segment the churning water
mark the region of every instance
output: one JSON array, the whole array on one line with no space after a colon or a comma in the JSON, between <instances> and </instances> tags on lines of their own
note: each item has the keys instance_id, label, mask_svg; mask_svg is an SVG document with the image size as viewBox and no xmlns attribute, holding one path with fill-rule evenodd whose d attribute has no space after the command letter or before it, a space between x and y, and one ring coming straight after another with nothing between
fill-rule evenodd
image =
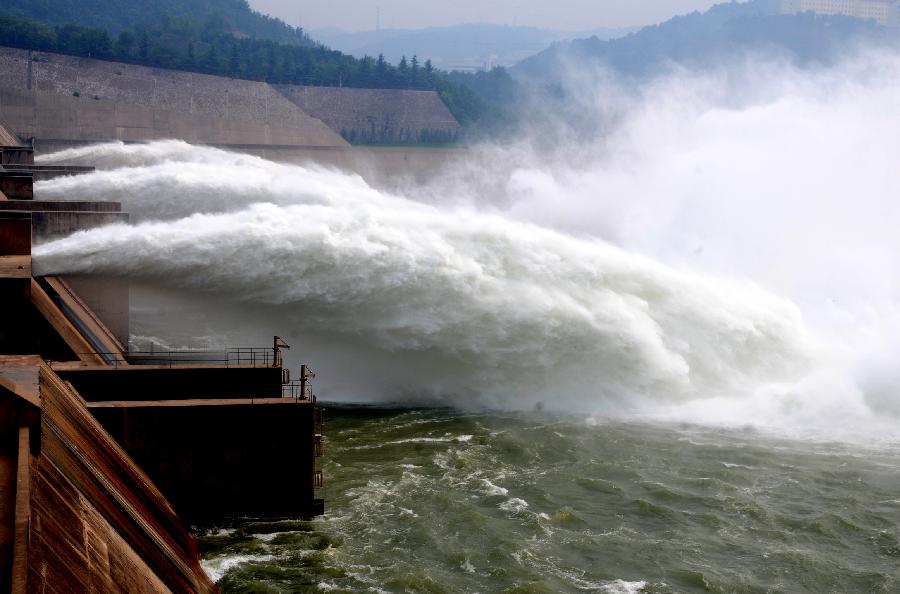
<instances>
[{"instance_id":1,"label":"churning water","mask_svg":"<svg viewBox=\"0 0 900 594\"><path fill-rule=\"evenodd\" d=\"M35 248L35 268L44 273L122 276L134 282L133 330L139 340L180 347L200 338L211 344L265 344L276 333L293 343L292 360L310 362L319 374L317 389L324 400L391 404L398 409L339 409L328 429L328 515L312 523L243 524L204 537L208 568L234 591L343 590L465 592L897 591L898 583L900 352L900 187L894 163L900 151L900 59L878 55L823 72L796 72L782 65L750 64L741 76L674 76L653 83L636 95L603 90L602 105L615 107L602 140L538 152L525 147L482 150L425 186L376 188L354 175L171 142L81 147L46 158L98 165L94 174L38 183L42 198L122 200L134 221L74 235Z\"/></svg>"},{"instance_id":2,"label":"churning water","mask_svg":"<svg viewBox=\"0 0 900 594\"><path fill-rule=\"evenodd\" d=\"M226 591L283 592L606 592L896 592L900 587L900 458L894 448L854 448L844 444L787 441L745 432L723 431L693 426L672 427L517 414L465 414L450 410L342 410L330 411L326 518L312 522L246 523L202 537L206 566Z\"/></svg>"}]
</instances>

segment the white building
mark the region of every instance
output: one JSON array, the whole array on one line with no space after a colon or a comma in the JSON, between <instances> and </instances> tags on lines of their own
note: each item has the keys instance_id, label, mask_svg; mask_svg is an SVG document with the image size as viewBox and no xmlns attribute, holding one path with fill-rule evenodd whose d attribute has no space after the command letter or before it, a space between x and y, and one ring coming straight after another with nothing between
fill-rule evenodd
<instances>
[{"instance_id":1,"label":"white building","mask_svg":"<svg viewBox=\"0 0 900 594\"><path fill-rule=\"evenodd\" d=\"M782 14L793 14L805 12L812 12L823 15L844 15L874 21L883 26L900 27L900 0L782 0L781 10Z\"/></svg>"}]
</instances>

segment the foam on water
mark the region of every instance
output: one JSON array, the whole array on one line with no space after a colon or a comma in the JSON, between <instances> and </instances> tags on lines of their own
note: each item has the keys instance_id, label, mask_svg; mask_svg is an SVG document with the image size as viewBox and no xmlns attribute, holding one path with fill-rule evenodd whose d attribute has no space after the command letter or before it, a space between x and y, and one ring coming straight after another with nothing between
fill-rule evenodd
<instances>
[{"instance_id":1,"label":"foam on water","mask_svg":"<svg viewBox=\"0 0 900 594\"><path fill-rule=\"evenodd\" d=\"M207 574L214 582L220 580L225 573L238 567L243 564L268 562L273 560L275 556L269 555L229 555L215 558L201 560L201 566Z\"/></svg>"}]
</instances>

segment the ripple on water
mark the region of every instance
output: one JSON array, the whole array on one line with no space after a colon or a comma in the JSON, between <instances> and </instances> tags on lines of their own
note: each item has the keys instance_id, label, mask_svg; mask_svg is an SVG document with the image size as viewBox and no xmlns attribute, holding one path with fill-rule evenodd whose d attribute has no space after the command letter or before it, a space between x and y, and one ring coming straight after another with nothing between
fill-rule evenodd
<instances>
[{"instance_id":1,"label":"ripple on water","mask_svg":"<svg viewBox=\"0 0 900 594\"><path fill-rule=\"evenodd\" d=\"M310 592L642 592L897 591L900 550L897 521L900 455L881 451L871 459L852 448L779 441L770 447L764 436L711 431L609 423L590 425L571 420L550 419L546 424L515 416L456 416L450 411L383 411L362 415L338 410L331 415L329 429L327 515L312 522L238 524L200 536L205 569L221 580L222 591ZM365 431L374 418L375 431Z\"/></svg>"}]
</instances>

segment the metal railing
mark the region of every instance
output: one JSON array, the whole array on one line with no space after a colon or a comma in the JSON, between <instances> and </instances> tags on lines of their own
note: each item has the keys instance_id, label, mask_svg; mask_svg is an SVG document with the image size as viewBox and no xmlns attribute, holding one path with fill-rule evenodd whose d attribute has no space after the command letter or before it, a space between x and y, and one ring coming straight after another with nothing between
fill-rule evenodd
<instances>
[{"instance_id":1,"label":"metal railing","mask_svg":"<svg viewBox=\"0 0 900 594\"><path fill-rule=\"evenodd\" d=\"M295 400L311 400L315 397L312 393L311 387L308 383L304 383L298 380L296 380L282 385L282 397L287 398L291 398Z\"/></svg>"},{"instance_id":2,"label":"metal railing","mask_svg":"<svg viewBox=\"0 0 900 594\"><path fill-rule=\"evenodd\" d=\"M260 348L216 350L135 351L115 352L93 351L75 353L79 355L95 355L101 357L111 366L118 367L123 365L150 366L165 366L172 367L182 365L218 365L228 367L236 367L240 366L261 368L266 367L275 367L272 349Z\"/></svg>"},{"instance_id":3,"label":"metal railing","mask_svg":"<svg viewBox=\"0 0 900 594\"><path fill-rule=\"evenodd\" d=\"M222 350L196 350L192 349L164 351L129 351L124 355L128 363L134 365L163 365L167 366L184 365L219 365L227 367L245 366L254 367L274 367L277 357L271 348L257 347L239 347Z\"/></svg>"},{"instance_id":4,"label":"metal railing","mask_svg":"<svg viewBox=\"0 0 900 594\"><path fill-rule=\"evenodd\" d=\"M315 404L316 400L310 381L316 374L306 365L300 365L300 380L290 380L290 369L282 367L282 350L291 348L276 336L272 348L260 347L238 347L223 349L182 349L141 351L131 350L123 352L101 352L79 353L99 356L109 365L116 368L126 366L152 366L173 368L179 366L208 366L254 368L280 368L282 372L282 398L289 398L295 401L309 401ZM317 417L315 422L317 433L321 433L324 425L324 417Z\"/></svg>"}]
</instances>

